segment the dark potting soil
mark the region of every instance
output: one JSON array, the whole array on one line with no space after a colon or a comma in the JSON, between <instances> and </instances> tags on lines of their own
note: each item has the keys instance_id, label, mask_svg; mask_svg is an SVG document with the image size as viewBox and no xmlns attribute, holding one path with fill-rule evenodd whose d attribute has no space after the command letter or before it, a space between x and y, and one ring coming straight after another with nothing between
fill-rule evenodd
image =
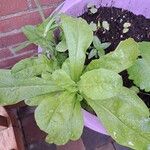
<instances>
[{"instance_id":1,"label":"dark potting soil","mask_svg":"<svg viewBox=\"0 0 150 150\"><path fill-rule=\"evenodd\" d=\"M103 29L105 28L100 28L95 31L94 34L98 36L102 43L105 42L110 42L111 44L111 46L104 51L107 53L114 50L116 50L115 49L119 43L119 42L128 38L131 37L136 41L138 42L143 41L150 41L150 19L146 19L144 16L140 15L138 16L129 11L117 8L111 7L100 7L95 14L90 13L90 11L85 12L81 17L85 19L89 23L93 22L92 21L97 24L98 24L98 22L102 23L103 21L107 21L109 24L109 30ZM140 91L139 94L138 94L148 107L150 108L150 93L146 93L145 91ZM124 83L124 86L129 87L133 86L134 85L132 81L128 79L128 76L127 71L122 71L124 72L120 73L122 75ZM128 29L130 30L129 31L125 33L123 33L124 26L123 28L124 23L130 23L131 25Z\"/></svg>"}]
</instances>

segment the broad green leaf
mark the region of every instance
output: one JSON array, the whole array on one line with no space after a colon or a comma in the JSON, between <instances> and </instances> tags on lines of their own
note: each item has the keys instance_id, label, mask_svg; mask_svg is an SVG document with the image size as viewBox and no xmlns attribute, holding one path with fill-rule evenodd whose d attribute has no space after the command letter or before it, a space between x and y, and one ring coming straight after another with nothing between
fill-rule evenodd
<instances>
[{"instance_id":1,"label":"broad green leaf","mask_svg":"<svg viewBox=\"0 0 150 150\"><path fill-rule=\"evenodd\" d=\"M90 27L85 20L84 20L80 18L74 18L67 16L63 16L65 15L61 16L62 27L65 35L67 45L69 52L69 56L70 66L71 76L74 81L78 81L83 69L86 56L86 54L85 54L87 49L90 45L93 39L93 33Z\"/></svg>"},{"instance_id":2,"label":"broad green leaf","mask_svg":"<svg viewBox=\"0 0 150 150\"><path fill-rule=\"evenodd\" d=\"M71 94L67 92L64 92L60 94L56 94L55 96L51 97L49 97L49 99L42 101L35 111L35 118L37 123L40 128L48 134L46 141L49 143L54 143L58 145L62 145L66 143L71 139L76 139L80 137L82 132L83 126L83 119L81 113L81 108L79 103L80 102L75 100L77 100L75 94ZM76 127L73 126L76 124ZM74 116L75 114L75 118Z\"/></svg>"},{"instance_id":3,"label":"broad green leaf","mask_svg":"<svg viewBox=\"0 0 150 150\"><path fill-rule=\"evenodd\" d=\"M122 81L121 76L114 72L110 70L102 69L97 69L87 72L81 76L81 79L78 84L79 92L80 90L81 95L85 95L87 98L94 99L104 99L113 97L117 95L119 91L122 86Z\"/></svg>"},{"instance_id":4,"label":"broad green leaf","mask_svg":"<svg viewBox=\"0 0 150 150\"><path fill-rule=\"evenodd\" d=\"M22 60L15 65L14 66L12 69L11 73L16 77L19 78L27 78L40 75L43 73L41 72L51 72L55 70L56 69L55 64L55 62L51 59L50 61L46 56L42 55L38 56L40 57L34 58L29 58Z\"/></svg>"},{"instance_id":5,"label":"broad green leaf","mask_svg":"<svg viewBox=\"0 0 150 150\"><path fill-rule=\"evenodd\" d=\"M0 70L0 104L3 105L13 104L19 101L26 99L33 98L33 97L57 91L61 90L63 89L61 89L55 85L52 81L48 81L40 78L35 77L30 79L18 79L12 76L10 71L8 71Z\"/></svg>"},{"instance_id":6,"label":"broad green leaf","mask_svg":"<svg viewBox=\"0 0 150 150\"><path fill-rule=\"evenodd\" d=\"M130 67L134 64L136 60L139 55L138 44L132 39L130 38L126 40L121 42L120 43L117 47L115 51L110 53L106 55L101 57L100 59L94 60L87 66L86 71L95 69L104 68L112 70L118 73L119 73L124 70Z\"/></svg>"},{"instance_id":7,"label":"broad green leaf","mask_svg":"<svg viewBox=\"0 0 150 150\"><path fill-rule=\"evenodd\" d=\"M60 41L56 47L56 50L60 52L65 52L67 49L66 41L65 40L61 40L63 41Z\"/></svg>"},{"instance_id":8,"label":"broad green leaf","mask_svg":"<svg viewBox=\"0 0 150 150\"><path fill-rule=\"evenodd\" d=\"M129 79L132 79L137 86L141 88L140 89L144 90L148 92L150 92L150 42L141 42L140 44L139 42L139 47L141 54L142 58L139 58L136 62L132 67L128 69L129 77Z\"/></svg>"},{"instance_id":9,"label":"broad green leaf","mask_svg":"<svg viewBox=\"0 0 150 150\"><path fill-rule=\"evenodd\" d=\"M71 92L76 92L77 90L76 84L75 83L71 78L64 70L60 69L58 70L57 70L52 74L52 78L57 86L63 89L67 90Z\"/></svg>"},{"instance_id":10,"label":"broad green leaf","mask_svg":"<svg viewBox=\"0 0 150 150\"><path fill-rule=\"evenodd\" d=\"M119 95L110 99L100 100L102 99L96 100L91 100L87 99L88 102L95 111L96 113L103 123L103 124L107 130L107 131L116 141L122 145L130 147L137 150L148 150L150 147L150 121L149 116L150 114L148 109L142 101L135 93L135 92L124 87L122 91L120 91Z\"/></svg>"}]
</instances>

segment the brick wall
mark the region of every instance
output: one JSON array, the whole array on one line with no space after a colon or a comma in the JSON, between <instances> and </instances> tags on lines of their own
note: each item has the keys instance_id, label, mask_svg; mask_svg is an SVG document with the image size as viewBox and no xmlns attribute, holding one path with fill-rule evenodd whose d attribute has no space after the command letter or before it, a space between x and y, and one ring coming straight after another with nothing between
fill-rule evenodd
<instances>
[{"instance_id":1,"label":"brick wall","mask_svg":"<svg viewBox=\"0 0 150 150\"><path fill-rule=\"evenodd\" d=\"M24 58L32 56L37 50L37 48L35 45L31 45L24 49L18 52L15 52L11 49L14 47L25 41L26 41L26 37L21 33L21 28L22 26L30 24L30 25L34 25L41 22L42 21L37 8L34 2L34 0L0 0L0 69L3 68L9 68L15 64L15 63ZM41 5L44 11L46 17L50 15L50 14L63 0L40 0Z\"/></svg>"}]
</instances>

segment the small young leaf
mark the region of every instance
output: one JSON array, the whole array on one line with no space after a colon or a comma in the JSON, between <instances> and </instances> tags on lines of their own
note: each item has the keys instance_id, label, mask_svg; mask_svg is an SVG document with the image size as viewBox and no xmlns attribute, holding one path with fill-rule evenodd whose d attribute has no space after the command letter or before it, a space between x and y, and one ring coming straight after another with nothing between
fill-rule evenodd
<instances>
[{"instance_id":1,"label":"small young leaf","mask_svg":"<svg viewBox=\"0 0 150 150\"><path fill-rule=\"evenodd\" d=\"M110 43L101 43L101 42L97 36L94 36L93 40L93 44L94 46L97 50L100 55L101 56L105 55L105 53L104 49L105 49L110 46Z\"/></svg>"},{"instance_id":2,"label":"small young leaf","mask_svg":"<svg viewBox=\"0 0 150 150\"><path fill-rule=\"evenodd\" d=\"M124 28L122 32L125 33L126 33L130 30L128 28Z\"/></svg>"},{"instance_id":3,"label":"small young leaf","mask_svg":"<svg viewBox=\"0 0 150 150\"><path fill-rule=\"evenodd\" d=\"M97 51L96 49L92 49L88 55L88 59L90 59L94 57L95 55L96 57Z\"/></svg>"},{"instance_id":4,"label":"small young leaf","mask_svg":"<svg viewBox=\"0 0 150 150\"><path fill-rule=\"evenodd\" d=\"M109 23L107 21L103 21L102 23L102 27L106 30L109 31L110 27Z\"/></svg>"},{"instance_id":5,"label":"small young leaf","mask_svg":"<svg viewBox=\"0 0 150 150\"><path fill-rule=\"evenodd\" d=\"M97 26L96 23L94 23L93 21L89 24L92 30L92 31L96 31L97 30Z\"/></svg>"},{"instance_id":6,"label":"small young leaf","mask_svg":"<svg viewBox=\"0 0 150 150\"><path fill-rule=\"evenodd\" d=\"M131 26L131 23L127 22L126 21L123 25L124 28L127 28Z\"/></svg>"},{"instance_id":7,"label":"small young leaf","mask_svg":"<svg viewBox=\"0 0 150 150\"><path fill-rule=\"evenodd\" d=\"M102 49L104 49L108 48L111 44L110 42L104 42L106 43L101 43L101 45L100 45Z\"/></svg>"},{"instance_id":8,"label":"small young leaf","mask_svg":"<svg viewBox=\"0 0 150 150\"><path fill-rule=\"evenodd\" d=\"M60 41L56 47L56 50L59 52L64 52L68 49L66 43L66 42L67 41L64 40Z\"/></svg>"}]
</instances>

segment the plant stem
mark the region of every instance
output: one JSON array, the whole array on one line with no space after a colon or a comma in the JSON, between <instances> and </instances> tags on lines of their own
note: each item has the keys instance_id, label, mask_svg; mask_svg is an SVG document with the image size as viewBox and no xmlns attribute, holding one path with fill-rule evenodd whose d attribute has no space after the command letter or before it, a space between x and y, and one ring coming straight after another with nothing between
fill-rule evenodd
<instances>
[{"instance_id":1,"label":"plant stem","mask_svg":"<svg viewBox=\"0 0 150 150\"><path fill-rule=\"evenodd\" d=\"M41 6L40 3L40 1L38 0L34 0L37 7L40 15L43 21L45 20L45 16Z\"/></svg>"}]
</instances>

